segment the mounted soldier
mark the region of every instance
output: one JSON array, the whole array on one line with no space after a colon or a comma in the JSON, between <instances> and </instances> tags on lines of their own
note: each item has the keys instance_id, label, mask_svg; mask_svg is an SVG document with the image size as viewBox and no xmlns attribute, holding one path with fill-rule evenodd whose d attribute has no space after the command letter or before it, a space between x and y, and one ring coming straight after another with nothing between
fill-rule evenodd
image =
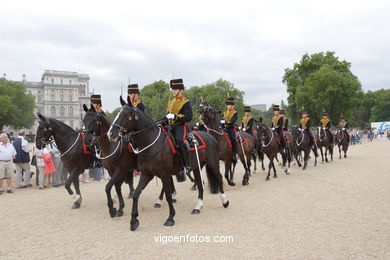
<instances>
[{"instance_id":1,"label":"mounted soldier","mask_svg":"<svg viewBox=\"0 0 390 260\"><path fill-rule=\"evenodd\" d=\"M235 102L234 98L230 98L230 97L225 100L226 106L227 104L227 109L224 113L223 118L224 119L219 121L223 126L225 130L228 134L229 135L232 146L233 158L233 162L237 162L237 143L235 129L235 124L237 120L238 114L236 110L234 109L235 103Z\"/></svg>"},{"instance_id":2,"label":"mounted soldier","mask_svg":"<svg viewBox=\"0 0 390 260\"><path fill-rule=\"evenodd\" d=\"M95 95L91 95L90 100L91 103L95 109L96 110L104 114L103 110L102 109L102 100L101 95L97 94L93 94Z\"/></svg>"},{"instance_id":3,"label":"mounted soldier","mask_svg":"<svg viewBox=\"0 0 390 260\"><path fill-rule=\"evenodd\" d=\"M276 132L278 134L282 150L284 150L286 147L286 143L283 137L283 118L280 114L280 110L279 105L273 105L274 116L272 118L271 126L272 130Z\"/></svg>"},{"instance_id":4,"label":"mounted soldier","mask_svg":"<svg viewBox=\"0 0 390 260\"><path fill-rule=\"evenodd\" d=\"M245 114L243 118L242 119L242 126L241 124L242 131L249 133L251 135L256 138L256 135L254 134L253 125L255 121L255 120L251 115L251 107L249 106L244 106L244 112Z\"/></svg>"},{"instance_id":5,"label":"mounted soldier","mask_svg":"<svg viewBox=\"0 0 390 260\"><path fill-rule=\"evenodd\" d=\"M306 132L309 137L309 146L313 146L314 144L314 138L310 130L311 122L311 120L308 115L309 115L307 111L303 110L302 109L301 113L300 128L304 130Z\"/></svg>"},{"instance_id":6,"label":"mounted soldier","mask_svg":"<svg viewBox=\"0 0 390 260\"><path fill-rule=\"evenodd\" d=\"M287 117L284 109L280 109L279 113L283 119L283 121L282 130L285 131L283 132L288 131L288 129L289 119Z\"/></svg>"},{"instance_id":7,"label":"mounted soldier","mask_svg":"<svg viewBox=\"0 0 390 260\"><path fill-rule=\"evenodd\" d=\"M330 136L332 138L329 140L333 140L333 135L330 129L331 127L330 120L328 116L328 113L327 112L323 112L322 115L322 119L320 120L321 126L326 132L326 134Z\"/></svg>"},{"instance_id":8,"label":"mounted soldier","mask_svg":"<svg viewBox=\"0 0 390 260\"><path fill-rule=\"evenodd\" d=\"M144 104L142 102L139 98L140 93L139 91L138 84L131 84L129 85L128 86L128 96L132 104L143 112L144 112L145 108Z\"/></svg>"},{"instance_id":9,"label":"mounted soldier","mask_svg":"<svg viewBox=\"0 0 390 260\"><path fill-rule=\"evenodd\" d=\"M340 121L338 125L339 128L343 130L347 130L348 128L348 123L345 118L344 114L341 114L340 117Z\"/></svg>"},{"instance_id":10,"label":"mounted soldier","mask_svg":"<svg viewBox=\"0 0 390 260\"><path fill-rule=\"evenodd\" d=\"M170 86L172 90L173 99L169 100L167 107L167 113L166 117L173 133L175 141L179 148L181 158L183 167L179 173L182 176L189 173L191 170L188 151L186 146L184 142L187 134L188 128L187 123L191 121L193 116L192 111L191 104L189 100L183 96L184 88L183 79L172 79L170 82Z\"/></svg>"}]
</instances>

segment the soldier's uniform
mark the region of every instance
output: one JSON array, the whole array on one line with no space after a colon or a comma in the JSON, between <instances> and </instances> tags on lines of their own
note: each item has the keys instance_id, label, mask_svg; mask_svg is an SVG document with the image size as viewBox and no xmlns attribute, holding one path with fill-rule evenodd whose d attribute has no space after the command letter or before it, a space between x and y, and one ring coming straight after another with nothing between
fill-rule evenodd
<instances>
[{"instance_id":1,"label":"soldier's uniform","mask_svg":"<svg viewBox=\"0 0 390 260\"><path fill-rule=\"evenodd\" d=\"M289 120L286 115L285 112L285 110L284 109L280 109L279 113L281 113L279 114L283 117L283 121L282 130L284 131L288 131L288 128Z\"/></svg>"},{"instance_id":2,"label":"soldier's uniform","mask_svg":"<svg viewBox=\"0 0 390 260\"><path fill-rule=\"evenodd\" d=\"M286 144L284 139L283 136L283 117L278 113L277 113L272 117L272 121L271 124L272 130L276 131L276 132L279 136L282 148L285 148ZM279 112L279 105L273 105L273 110Z\"/></svg>"},{"instance_id":3,"label":"soldier's uniform","mask_svg":"<svg viewBox=\"0 0 390 260\"><path fill-rule=\"evenodd\" d=\"M183 162L184 166L180 174L188 173L191 167L190 167L188 151L186 146L184 143L188 129L187 123L191 121L193 116L192 112L192 108L189 100L183 96L177 96L168 101L167 111L168 115L171 114L175 115L174 118L168 121L172 131L174 135L175 141L179 148L181 157ZM170 85L171 89L184 89L183 79L174 79L170 81Z\"/></svg>"},{"instance_id":4,"label":"soldier's uniform","mask_svg":"<svg viewBox=\"0 0 390 260\"><path fill-rule=\"evenodd\" d=\"M320 120L321 124L321 126L331 138L332 141L333 139L333 135L331 131L330 130L331 126L330 121L328 117L328 114L325 112L322 113L323 118Z\"/></svg>"},{"instance_id":5,"label":"soldier's uniform","mask_svg":"<svg viewBox=\"0 0 390 260\"><path fill-rule=\"evenodd\" d=\"M138 84L132 84L128 85L128 94L130 98L130 94L136 94L140 95L139 88L138 89ZM134 99L130 101L132 102L133 106L135 106L143 112L144 112L145 108L145 107L141 100L137 98L134 98Z\"/></svg>"},{"instance_id":6,"label":"soldier's uniform","mask_svg":"<svg viewBox=\"0 0 390 260\"><path fill-rule=\"evenodd\" d=\"M243 131L244 131L255 137L257 135L254 135L253 125L255 120L251 115L250 113L251 111L251 107L249 106L244 106L244 112L248 112L250 114L248 115L244 115L244 117L242 119L242 124L241 126Z\"/></svg>"},{"instance_id":7,"label":"soldier's uniform","mask_svg":"<svg viewBox=\"0 0 390 260\"><path fill-rule=\"evenodd\" d=\"M102 102L101 95L97 94L93 94L92 96L91 94L90 100L91 104L93 104L96 110L104 114L103 110L102 109Z\"/></svg>"},{"instance_id":8,"label":"soldier's uniform","mask_svg":"<svg viewBox=\"0 0 390 260\"><path fill-rule=\"evenodd\" d=\"M235 131L235 124L237 120L238 116L238 115L237 111L233 108L234 109L228 109L224 112L222 123L225 130L228 134L230 138L232 146L233 157L233 161L235 161L237 157L237 143ZM234 98L227 98L225 101L226 105L233 105L234 107L235 103Z\"/></svg>"},{"instance_id":9,"label":"soldier's uniform","mask_svg":"<svg viewBox=\"0 0 390 260\"><path fill-rule=\"evenodd\" d=\"M345 128L343 129L346 129L348 128L348 124L346 120L345 121L345 117L342 113L340 116L340 121L338 125L339 128L341 129Z\"/></svg>"},{"instance_id":10,"label":"soldier's uniform","mask_svg":"<svg viewBox=\"0 0 390 260\"><path fill-rule=\"evenodd\" d=\"M303 114L309 114L305 111L303 110L301 111L302 117L300 121L300 128L304 130L309 137L309 144L310 146L314 145L314 138L310 130L311 123L311 119L307 116L308 117L303 117Z\"/></svg>"}]
</instances>

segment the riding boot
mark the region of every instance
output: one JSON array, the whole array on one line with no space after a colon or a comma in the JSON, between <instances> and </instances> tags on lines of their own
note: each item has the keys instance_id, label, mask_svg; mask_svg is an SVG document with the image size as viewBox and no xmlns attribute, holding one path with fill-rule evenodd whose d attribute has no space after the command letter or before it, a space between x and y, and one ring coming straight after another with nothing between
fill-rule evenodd
<instances>
[{"instance_id":1,"label":"riding boot","mask_svg":"<svg viewBox=\"0 0 390 260\"><path fill-rule=\"evenodd\" d=\"M183 167L179 173L179 175L183 176L184 175L189 174L191 170L191 166L189 161L189 157L188 150L185 144L184 143L179 145L181 159L182 161Z\"/></svg>"},{"instance_id":2,"label":"riding boot","mask_svg":"<svg viewBox=\"0 0 390 260\"><path fill-rule=\"evenodd\" d=\"M238 153L237 151L238 147L237 149L238 143L237 145L237 140L232 140L232 149L233 157L232 159L233 163L237 163L237 153Z\"/></svg>"}]
</instances>

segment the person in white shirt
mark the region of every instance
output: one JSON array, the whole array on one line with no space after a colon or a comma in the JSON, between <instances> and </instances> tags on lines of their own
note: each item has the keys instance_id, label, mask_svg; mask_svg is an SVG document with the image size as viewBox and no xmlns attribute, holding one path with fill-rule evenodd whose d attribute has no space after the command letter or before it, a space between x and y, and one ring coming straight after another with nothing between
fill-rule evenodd
<instances>
[{"instance_id":1,"label":"person in white shirt","mask_svg":"<svg viewBox=\"0 0 390 260\"><path fill-rule=\"evenodd\" d=\"M16 188L24 188L29 186L33 186L30 183L31 174L30 169L30 158L29 153L31 150L29 147L28 141L25 138L25 131L20 129L18 138L13 142L13 145L17 153L17 154L14 160L16 172ZM22 170L24 173L24 186L22 183Z\"/></svg>"},{"instance_id":2,"label":"person in white shirt","mask_svg":"<svg viewBox=\"0 0 390 260\"><path fill-rule=\"evenodd\" d=\"M15 157L16 155L16 150L15 150L13 145L9 143L9 141L8 137L5 133L1 133L0 136L0 195L4 192L3 189L3 180L6 180L8 188L7 189L7 193L13 193L12 188L11 190L12 175L14 171L14 169L12 161Z\"/></svg>"}]
</instances>

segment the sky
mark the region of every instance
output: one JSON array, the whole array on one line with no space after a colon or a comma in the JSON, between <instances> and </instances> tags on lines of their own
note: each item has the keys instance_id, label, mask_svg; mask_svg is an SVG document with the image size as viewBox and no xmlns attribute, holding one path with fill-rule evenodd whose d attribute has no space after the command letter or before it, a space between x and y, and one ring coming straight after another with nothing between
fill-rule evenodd
<instances>
[{"instance_id":1,"label":"sky","mask_svg":"<svg viewBox=\"0 0 390 260\"><path fill-rule=\"evenodd\" d=\"M321 1L281 0L233 1L225 0L167 1L38 1L0 1L0 74L6 73L9 80L20 80L25 73L28 81L39 81L45 69L87 73L90 77L90 88L102 95L104 108L111 111L119 105L118 97L121 92L121 84L125 91L129 81L141 87L161 79L167 82L174 77L183 79L186 87L198 86L214 82L220 78L230 81L239 89L245 92L245 104L265 104L270 105L287 99L286 87L282 82L284 70L293 66L306 53L334 51L338 57L351 63L351 70L360 80L365 91L390 87L390 1L351 1L333 0Z\"/></svg>"}]
</instances>

